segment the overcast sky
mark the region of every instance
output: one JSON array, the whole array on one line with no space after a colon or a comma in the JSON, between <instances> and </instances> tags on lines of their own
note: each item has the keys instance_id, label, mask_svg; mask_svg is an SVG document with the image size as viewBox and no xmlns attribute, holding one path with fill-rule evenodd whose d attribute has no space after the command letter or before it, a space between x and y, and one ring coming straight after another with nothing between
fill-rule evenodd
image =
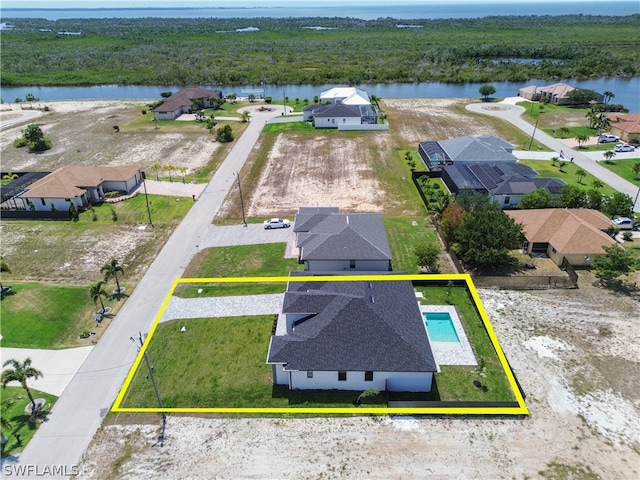
<instances>
[{"instance_id":1,"label":"overcast sky","mask_svg":"<svg viewBox=\"0 0 640 480\"><path fill-rule=\"evenodd\" d=\"M274 7L298 4L309 6L308 0L224 0L217 1L205 0L93 0L32 0L27 2L23 0L1 0L1 8L106 8L157 7L245 7L249 6ZM396 3L405 5L420 4L481 3L485 4L516 3L553 3L559 0L418 0L397 0ZM389 0L318 0L312 5L317 6L327 5L357 5L388 4ZM566 2L583 3L587 1L603 1L601 0L560 0Z\"/></svg>"}]
</instances>

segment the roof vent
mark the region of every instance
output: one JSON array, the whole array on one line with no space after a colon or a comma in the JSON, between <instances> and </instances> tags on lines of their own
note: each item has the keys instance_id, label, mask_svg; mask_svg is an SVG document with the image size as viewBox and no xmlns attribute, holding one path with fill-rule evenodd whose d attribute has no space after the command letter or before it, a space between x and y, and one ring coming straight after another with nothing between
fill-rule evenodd
<instances>
[{"instance_id":1,"label":"roof vent","mask_svg":"<svg viewBox=\"0 0 640 480\"><path fill-rule=\"evenodd\" d=\"M375 303L373 294L370 298L371 299L371 303Z\"/></svg>"}]
</instances>

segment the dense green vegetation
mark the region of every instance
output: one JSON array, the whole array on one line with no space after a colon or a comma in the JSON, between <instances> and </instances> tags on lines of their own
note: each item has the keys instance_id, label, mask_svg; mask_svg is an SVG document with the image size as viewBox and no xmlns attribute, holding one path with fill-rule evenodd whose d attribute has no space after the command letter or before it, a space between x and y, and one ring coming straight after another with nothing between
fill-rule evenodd
<instances>
[{"instance_id":1,"label":"dense green vegetation","mask_svg":"<svg viewBox=\"0 0 640 480\"><path fill-rule=\"evenodd\" d=\"M397 21L390 18L367 21L349 18L161 19L64 19L53 21L42 19L10 19L16 28L2 33L0 46L2 50L0 82L2 86L37 85L123 84L179 85L194 84L242 85L247 84L288 84L419 82L431 81L460 82L523 81L530 79L586 78L605 76L631 77L640 74L640 14L623 17L571 15L565 16L488 17L480 19L455 19L415 20L411 22L423 28L396 28ZM62 30L83 32L80 36L57 35ZM254 32L236 32L248 26L260 28ZM324 30L304 28L318 25L332 28Z\"/></svg>"}]
</instances>

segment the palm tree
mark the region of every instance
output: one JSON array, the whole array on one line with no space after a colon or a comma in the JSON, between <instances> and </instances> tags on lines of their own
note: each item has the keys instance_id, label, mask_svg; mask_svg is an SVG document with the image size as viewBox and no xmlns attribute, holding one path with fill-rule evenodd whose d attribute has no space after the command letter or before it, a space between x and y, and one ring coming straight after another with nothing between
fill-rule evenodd
<instances>
[{"instance_id":1,"label":"palm tree","mask_svg":"<svg viewBox=\"0 0 640 480\"><path fill-rule=\"evenodd\" d=\"M4 415L8 406L4 402L2 406L2 411L0 414L0 427L2 431L0 433L0 444L4 447L8 440L4 433L4 430L10 430L12 427L12 425L8 418L7 419Z\"/></svg>"},{"instance_id":2,"label":"palm tree","mask_svg":"<svg viewBox=\"0 0 640 480\"><path fill-rule=\"evenodd\" d=\"M559 132L561 133L561 138L564 138L564 136L569 134L570 132L569 128L565 126L559 128Z\"/></svg>"},{"instance_id":3,"label":"palm tree","mask_svg":"<svg viewBox=\"0 0 640 480\"><path fill-rule=\"evenodd\" d=\"M165 170L169 172L170 182L172 182L172 178L171 173L174 169L175 171L175 166L168 164L163 167L164 169Z\"/></svg>"},{"instance_id":4,"label":"palm tree","mask_svg":"<svg viewBox=\"0 0 640 480\"><path fill-rule=\"evenodd\" d=\"M588 140L589 136L586 134L580 134L575 137L578 143L578 148L582 148L582 145Z\"/></svg>"},{"instance_id":5,"label":"palm tree","mask_svg":"<svg viewBox=\"0 0 640 480\"><path fill-rule=\"evenodd\" d=\"M117 259L110 259L112 260L101 267L101 273L104 273L105 282L108 282L112 276L115 280L117 287L116 292L120 293L122 290L119 284L118 273L124 274L124 270L118 263Z\"/></svg>"},{"instance_id":6,"label":"palm tree","mask_svg":"<svg viewBox=\"0 0 640 480\"><path fill-rule=\"evenodd\" d=\"M156 162L152 166L152 168L155 172L157 181L159 181L159 172L162 168L161 164Z\"/></svg>"},{"instance_id":7,"label":"palm tree","mask_svg":"<svg viewBox=\"0 0 640 480\"><path fill-rule=\"evenodd\" d=\"M607 103L612 99L616 96L615 95L613 92L609 91L605 91L604 93L603 91L604 102Z\"/></svg>"},{"instance_id":8,"label":"palm tree","mask_svg":"<svg viewBox=\"0 0 640 480\"><path fill-rule=\"evenodd\" d=\"M105 313L106 309L103 302L102 297L108 297L108 292L102 287L106 283L102 281L97 282L97 283L90 286L90 295L95 305L99 300L101 307L100 313Z\"/></svg>"},{"instance_id":9,"label":"palm tree","mask_svg":"<svg viewBox=\"0 0 640 480\"><path fill-rule=\"evenodd\" d=\"M32 412L35 416L37 412L37 407L31 391L26 383L29 378L37 379L43 376L42 372L36 369L31 366L31 358L26 358L23 363L21 363L14 359L9 359L4 362L3 367L11 366L13 368L9 368L2 371L1 378L1 383L3 388L6 388L7 384L14 381L18 381L26 391L32 405Z\"/></svg>"},{"instance_id":10,"label":"palm tree","mask_svg":"<svg viewBox=\"0 0 640 480\"><path fill-rule=\"evenodd\" d=\"M559 157L555 156L551 158L551 162L553 166L556 166L556 164L559 160Z\"/></svg>"},{"instance_id":11,"label":"palm tree","mask_svg":"<svg viewBox=\"0 0 640 480\"><path fill-rule=\"evenodd\" d=\"M249 112L245 111L241 112L242 123L246 123L249 120L250 116Z\"/></svg>"},{"instance_id":12,"label":"palm tree","mask_svg":"<svg viewBox=\"0 0 640 480\"><path fill-rule=\"evenodd\" d=\"M597 190L603 188L604 186L603 182L598 179L596 179L592 181L591 186L595 189Z\"/></svg>"},{"instance_id":13,"label":"palm tree","mask_svg":"<svg viewBox=\"0 0 640 480\"><path fill-rule=\"evenodd\" d=\"M632 171L634 174L634 178L639 178L640 176L640 162L636 162L632 167Z\"/></svg>"},{"instance_id":14,"label":"palm tree","mask_svg":"<svg viewBox=\"0 0 640 480\"><path fill-rule=\"evenodd\" d=\"M616 154L613 150L606 150L603 155L605 159L606 162L610 162L611 160Z\"/></svg>"},{"instance_id":15,"label":"palm tree","mask_svg":"<svg viewBox=\"0 0 640 480\"><path fill-rule=\"evenodd\" d=\"M186 171L188 170L187 167L182 166L177 169L181 172L183 180L183 183L186 183L185 176Z\"/></svg>"},{"instance_id":16,"label":"palm tree","mask_svg":"<svg viewBox=\"0 0 640 480\"><path fill-rule=\"evenodd\" d=\"M580 168L576 171L576 175L578 178L578 183L580 183L581 185L582 180L587 173L586 171Z\"/></svg>"},{"instance_id":17,"label":"palm tree","mask_svg":"<svg viewBox=\"0 0 640 480\"><path fill-rule=\"evenodd\" d=\"M567 163L568 162L562 161L559 165L559 171L564 173L564 168L566 167Z\"/></svg>"}]
</instances>

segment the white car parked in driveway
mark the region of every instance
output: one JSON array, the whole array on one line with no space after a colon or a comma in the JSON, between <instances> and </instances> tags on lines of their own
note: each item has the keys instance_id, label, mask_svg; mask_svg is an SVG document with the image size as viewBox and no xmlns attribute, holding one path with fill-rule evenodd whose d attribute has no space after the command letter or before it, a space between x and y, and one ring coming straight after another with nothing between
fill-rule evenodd
<instances>
[{"instance_id":1,"label":"white car parked in driveway","mask_svg":"<svg viewBox=\"0 0 640 480\"><path fill-rule=\"evenodd\" d=\"M614 147L614 151L617 152L631 152L635 151L635 147L631 145L627 144L619 144Z\"/></svg>"},{"instance_id":2,"label":"white car parked in driveway","mask_svg":"<svg viewBox=\"0 0 640 480\"><path fill-rule=\"evenodd\" d=\"M276 218L272 218L268 220L263 221L265 229L288 228L291 226L290 222L288 219Z\"/></svg>"}]
</instances>

